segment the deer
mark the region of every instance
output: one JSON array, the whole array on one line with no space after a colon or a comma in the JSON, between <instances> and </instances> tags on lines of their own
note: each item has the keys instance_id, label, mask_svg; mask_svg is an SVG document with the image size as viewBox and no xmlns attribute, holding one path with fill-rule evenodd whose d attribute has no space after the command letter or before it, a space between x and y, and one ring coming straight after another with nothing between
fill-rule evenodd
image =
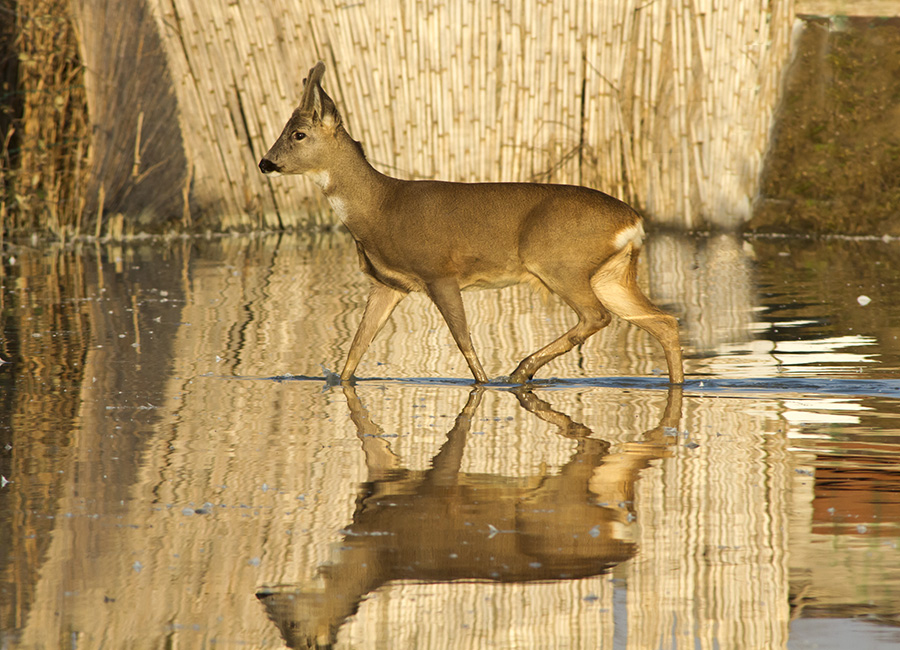
<instances>
[{"instance_id":1,"label":"deer","mask_svg":"<svg viewBox=\"0 0 900 650\"><path fill-rule=\"evenodd\" d=\"M262 586L255 593L290 648L330 648L335 646L340 629L357 611L368 595L385 585L399 581L438 583L470 582L521 583L573 580L601 575L637 554L635 488L642 472L656 460L669 456L679 440L669 432L677 431L682 415L682 386L670 386L659 425L615 447L535 394L527 384L511 389L522 408L557 428L556 434L576 444L569 458L557 471L523 477L467 472L462 469L468 435L486 387L476 384L427 470L409 470L392 450L383 430L362 403L353 385L346 381L342 387L365 459L368 480L357 487L356 508L328 562L319 566L313 578L300 583Z\"/></svg>"},{"instance_id":2,"label":"deer","mask_svg":"<svg viewBox=\"0 0 900 650\"><path fill-rule=\"evenodd\" d=\"M522 360L508 378L511 384L529 383L541 367L580 344L611 322L611 312L647 331L664 349L670 384L683 384L684 374L677 320L654 305L642 292L637 283L637 263L645 234L642 217L626 203L595 189L572 185L520 182L486 182L478 183L398 179L379 172L367 160L362 145L349 135L334 102L321 87L325 66L320 60L303 81L302 97L276 141L258 163L259 171L268 176L304 174L314 182L355 241L361 269L372 281L365 309L339 378L351 382L360 360L399 302L411 292L424 292L437 307L478 385L490 382L474 349L461 295L461 290L496 288L527 283L557 295L575 311L578 322L564 334Z\"/></svg>"}]
</instances>

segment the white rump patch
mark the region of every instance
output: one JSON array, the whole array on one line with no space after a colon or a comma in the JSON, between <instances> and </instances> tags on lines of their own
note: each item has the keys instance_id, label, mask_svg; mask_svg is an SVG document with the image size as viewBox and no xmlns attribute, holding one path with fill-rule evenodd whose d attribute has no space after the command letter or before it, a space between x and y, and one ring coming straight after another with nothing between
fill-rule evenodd
<instances>
[{"instance_id":1,"label":"white rump patch","mask_svg":"<svg viewBox=\"0 0 900 650\"><path fill-rule=\"evenodd\" d=\"M623 229L615 236L614 245L617 250L620 250L630 243L636 248L640 248L645 234L641 220Z\"/></svg>"}]
</instances>

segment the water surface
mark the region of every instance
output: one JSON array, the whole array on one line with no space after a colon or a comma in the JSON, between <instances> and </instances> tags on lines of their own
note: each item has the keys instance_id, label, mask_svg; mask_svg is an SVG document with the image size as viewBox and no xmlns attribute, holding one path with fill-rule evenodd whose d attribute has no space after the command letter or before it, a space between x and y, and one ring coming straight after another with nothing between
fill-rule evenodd
<instances>
[{"instance_id":1,"label":"water surface","mask_svg":"<svg viewBox=\"0 0 900 650\"><path fill-rule=\"evenodd\" d=\"M404 301L362 362L355 386L333 385L364 305L366 289L351 241L338 234L313 241L291 236L157 242L60 250L13 248L2 258L0 395L0 648L280 647L332 642L342 648L900 648L900 306L900 242L656 236L645 251L641 273L650 295L683 322L689 381L681 391L667 389L663 353L646 334L620 321L547 367L527 390L503 383L520 359L570 327L573 315L553 297L546 302L523 287L464 295L477 349L494 383L477 390L436 309L418 295Z\"/></svg>"}]
</instances>

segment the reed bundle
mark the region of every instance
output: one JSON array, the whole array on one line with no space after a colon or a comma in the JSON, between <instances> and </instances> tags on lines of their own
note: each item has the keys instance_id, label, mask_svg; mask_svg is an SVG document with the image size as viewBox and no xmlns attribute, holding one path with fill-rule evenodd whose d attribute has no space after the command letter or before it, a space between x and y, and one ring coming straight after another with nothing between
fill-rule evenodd
<instances>
[{"instance_id":1,"label":"reed bundle","mask_svg":"<svg viewBox=\"0 0 900 650\"><path fill-rule=\"evenodd\" d=\"M184 205L183 190L188 172L178 117L179 110L193 110L189 105L177 105L156 21L143 2L125 3L114 0L70 0L74 26L80 41L85 72L84 79L92 127L92 146L89 161L91 173L86 188L88 199L88 218L93 221L93 232L113 236L124 221L125 233L134 230L159 230L182 218Z\"/></svg>"},{"instance_id":2,"label":"reed bundle","mask_svg":"<svg viewBox=\"0 0 900 650\"><path fill-rule=\"evenodd\" d=\"M280 131L298 98L302 78L317 59L329 64L324 86L339 105L352 135L363 142L375 166L400 177L479 181L532 180L586 184L625 198L663 222L693 227L706 222L733 224L746 218L755 192L783 68L789 53L794 0L634 0L533 2L529 0L409 0L350 3L331 0L209 0L145 0L126 4L104 0L69 0L87 74L84 93L71 85L71 96L55 95L65 108L86 98L91 113L90 184L75 182L54 223L77 223L76 231L103 233L102 210L151 224L172 220L213 230L298 227L333 224L333 217L308 180L271 180L257 173L256 163ZM35 102L33 113L42 125L60 125L58 104ZM81 161L88 151L84 123L64 126L60 132L83 143L72 158ZM49 196L58 191L52 176L41 175ZM54 64L50 69L70 76L73 69ZM65 0L26 0L35 5Z\"/></svg>"},{"instance_id":3,"label":"reed bundle","mask_svg":"<svg viewBox=\"0 0 900 650\"><path fill-rule=\"evenodd\" d=\"M766 144L783 66L789 53L793 0L660 0L650 3L640 0L542 2L466 0L357 3L332 2L207 2L174 0L160 15L180 105L186 147L194 164L194 193L200 202L226 204L223 227L244 225L247 195L260 207L265 225L282 226L329 218L308 181L271 181L255 174L255 163L277 135L299 96L300 81L314 61L322 58L330 67L324 83L341 109L353 135L364 143L375 166L402 177L459 180L538 180L591 185L632 201L661 220L690 227L706 222L734 222L747 218Z\"/></svg>"}]
</instances>

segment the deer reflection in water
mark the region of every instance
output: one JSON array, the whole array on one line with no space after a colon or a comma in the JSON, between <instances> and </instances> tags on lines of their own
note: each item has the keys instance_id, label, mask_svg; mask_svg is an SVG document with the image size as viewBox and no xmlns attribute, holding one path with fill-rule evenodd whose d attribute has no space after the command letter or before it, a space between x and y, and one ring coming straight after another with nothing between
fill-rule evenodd
<instances>
[{"instance_id":1,"label":"deer reflection in water","mask_svg":"<svg viewBox=\"0 0 900 650\"><path fill-rule=\"evenodd\" d=\"M355 613L365 596L389 582L400 580L423 582L477 581L514 582L563 580L596 576L635 555L632 530L634 485L642 469L667 451L666 428L677 428L681 415L682 387L670 386L666 407L658 426L644 433L641 440L627 443L610 452L610 443L590 436L592 430L574 421L523 386L513 391L521 406L538 417L558 427L558 434L577 441L574 453L556 475L520 478L460 472L467 434L485 389L475 387L428 471L405 470L351 386L344 383L345 396L365 454L369 480L362 485L352 523L345 528L336 560L320 567L315 584L309 588L292 585L261 588L257 595L290 648L329 648L335 643L340 625Z\"/></svg>"}]
</instances>

